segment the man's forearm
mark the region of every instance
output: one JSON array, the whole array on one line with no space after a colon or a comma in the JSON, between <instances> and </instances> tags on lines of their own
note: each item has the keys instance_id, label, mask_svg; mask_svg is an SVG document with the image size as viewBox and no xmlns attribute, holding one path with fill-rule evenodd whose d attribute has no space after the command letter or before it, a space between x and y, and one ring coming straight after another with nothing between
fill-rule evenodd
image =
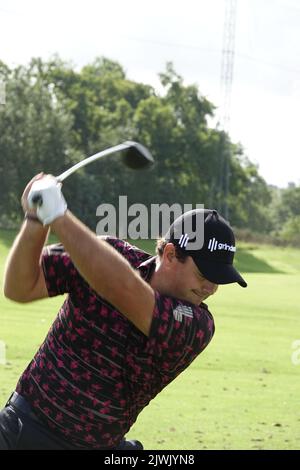
<instances>
[{"instance_id":1,"label":"man's forearm","mask_svg":"<svg viewBox=\"0 0 300 470\"><path fill-rule=\"evenodd\" d=\"M4 279L4 295L13 300L20 301L24 300L28 294L34 287L40 273L40 260L42 249L45 243L49 229L34 221L26 220L23 224L20 231L11 248L6 264Z\"/></svg>"}]
</instances>

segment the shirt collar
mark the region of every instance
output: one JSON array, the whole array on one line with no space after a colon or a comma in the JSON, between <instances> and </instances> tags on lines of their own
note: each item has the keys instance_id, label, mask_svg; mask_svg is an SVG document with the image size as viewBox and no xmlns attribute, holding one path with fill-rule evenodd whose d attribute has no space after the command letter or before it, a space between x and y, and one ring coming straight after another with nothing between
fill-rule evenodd
<instances>
[{"instance_id":1,"label":"shirt collar","mask_svg":"<svg viewBox=\"0 0 300 470\"><path fill-rule=\"evenodd\" d=\"M156 256L153 256L142 262L138 267L139 270L143 279L148 282L151 278L152 275L155 270L156 264Z\"/></svg>"}]
</instances>

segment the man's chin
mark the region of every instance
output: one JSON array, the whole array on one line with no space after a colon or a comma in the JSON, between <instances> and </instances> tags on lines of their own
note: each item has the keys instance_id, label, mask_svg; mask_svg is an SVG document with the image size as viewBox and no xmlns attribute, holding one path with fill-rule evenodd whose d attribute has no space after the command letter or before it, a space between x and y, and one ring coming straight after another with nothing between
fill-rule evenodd
<instances>
[{"instance_id":1,"label":"man's chin","mask_svg":"<svg viewBox=\"0 0 300 470\"><path fill-rule=\"evenodd\" d=\"M199 303L201 303L208 299L212 294L209 294L201 296L201 302Z\"/></svg>"}]
</instances>

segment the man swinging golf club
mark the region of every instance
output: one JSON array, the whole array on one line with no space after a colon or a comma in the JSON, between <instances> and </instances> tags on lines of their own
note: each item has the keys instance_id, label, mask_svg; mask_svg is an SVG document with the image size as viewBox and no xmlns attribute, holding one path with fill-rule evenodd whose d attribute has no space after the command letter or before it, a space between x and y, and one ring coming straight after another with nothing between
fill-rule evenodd
<instances>
[{"instance_id":1,"label":"man swinging golf club","mask_svg":"<svg viewBox=\"0 0 300 470\"><path fill-rule=\"evenodd\" d=\"M246 283L233 266L235 242L232 230L226 221L214 210L195 210L186 213L175 221L164 238L158 242L157 256L153 257L122 240L111 238L102 239L96 236L69 211L56 178L40 174L32 180L25 189L21 202L27 215L12 248L7 262L4 287L6 297L18 302L26 302L63 294L68 294L43 343L20 378L15 391L0 414L0 449L143 449L139 441L126 441L124 437L144 407L197 357L209 343L214 333L214 320L203 301L216 292L218 285L236 282L246 288ZM203 246L198 249L188 248L196 230L205 228ZM43 247L50 227L62 244ZM203 227L194 227L198 212L202 213ZM193 228L193 233L182 232L183 222ZM33 201L40 201L35 208Z\"/></svg>"}]
</instances>

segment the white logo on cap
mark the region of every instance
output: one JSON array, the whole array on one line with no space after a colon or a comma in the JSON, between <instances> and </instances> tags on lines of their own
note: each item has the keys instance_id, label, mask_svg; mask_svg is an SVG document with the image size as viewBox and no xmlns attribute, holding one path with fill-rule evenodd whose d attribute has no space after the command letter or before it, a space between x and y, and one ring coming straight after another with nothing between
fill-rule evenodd
<instances>
[{"instance_id":1,"label":"white logo on cap","mask_svg":"<svg viewBox=\"0 0 300 470\"><path fill-rule=\"evenodd\" d=\"M179 246L182 248L185 248L189 240L189 238L188 234L183 234L185 235L181 235L179 242Z\"/></svg>"},{"instance_id":2,"label":"white logo on cap","mask_svg":"<svg viewBox=\"0 0 300 470\"><path fill-rule=\"evenodd\" d=\"M212 252L218 250L222 250L234 252L236 251L236 247L229 245L225 243L220 243L214 238L212 239L210 239L208 245L208 250L210 250Z\"/></svg>"}]
</instances>

